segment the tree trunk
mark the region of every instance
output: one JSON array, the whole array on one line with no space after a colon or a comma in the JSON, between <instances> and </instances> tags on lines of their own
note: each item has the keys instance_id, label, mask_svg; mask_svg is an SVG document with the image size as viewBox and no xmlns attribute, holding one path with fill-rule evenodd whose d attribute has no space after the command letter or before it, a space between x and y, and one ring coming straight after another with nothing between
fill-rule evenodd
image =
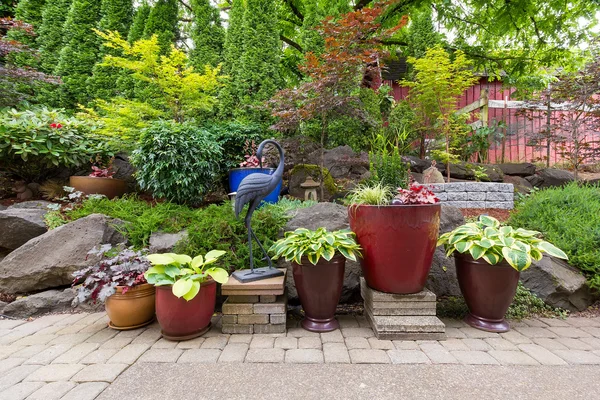
<instances>
[{"instance_id":1,"label":"tree trunk","mask_svg":"<svg viewBox=\"0 0 600 400\"><path fill-rule=\"evenodd\" d=\"M324 147L327 129L327 119L325 113L322 116L322 123L321 140L320 145L321 149L320 170L320 201L324 201Z\"/></svg>"}]
</instances>

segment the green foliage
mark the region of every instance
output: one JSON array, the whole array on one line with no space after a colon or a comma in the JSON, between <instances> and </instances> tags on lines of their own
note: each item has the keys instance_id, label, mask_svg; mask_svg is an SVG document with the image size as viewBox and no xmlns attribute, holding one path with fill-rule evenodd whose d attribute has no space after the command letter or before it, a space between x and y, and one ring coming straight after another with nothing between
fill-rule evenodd
<instances>
[{"instance_id":1,"label":"green foliage","mask_svg":"<svg viewBox=\"0 0 600 400\"><path fill-rule=\"evenodd\" d=\"M88 90L87 79L91 76L92 70L97 60L98 50L100 43L98 38L92 29L96 27L100 18L100 2L95 0L73 0L63 29L64 45L60 53L59 61L54 73L62 77L64 84L59 87L60 104L66 108L72 108L79 104L86 104L90 98L90 94Z\"/></svg>"},{"instance_id":2,"label":"green foliage","mask_svg":"<svg viewBox=\"0 0 600 400\"><path fill-rule=\"evenodd\" d=\"M145 0L135 11L131 26L127 36L127 40L131 43L133 43L143 38L144 38L144 30L147 20L152 8Z\"/></svg>"},{"instance_id":3,"label":"green foliage","mask_svg":"<svg viewBox=\"0 0 600 400\"><path fill-rule=\"evenodd\" d=\"M239 163L243 161L244 151L246 141L254 141L258 143L266 138L266 133L260 125L249 123L244 123L233 121L213 121L202 124L202 128L209 132L222 149L222 156L219 162L222 172L226 173L230 169L239 167Z\"/></svg>"},{"instance_id":4,"label":"green foliage","mask_svg":"<svg viewBox=\"0 0 600 400\"><path fill-rule=\"evenodd\" d=\"M97 154L106 154L108 151L102 142L92 134L94 127L89 121L68 117L60 110L49 110L44 108L25 111L7 110L0 113L0 166L28 181L33 181L44 176L57 167L71 167L83 165L92 157Z\"/></svg>"},{"instance_id":5,"label":"green foliage","mask_svg":"<svg viewBox=\"0 0 600 400\"><path fill-rule=\"evenodd\" d=\"M60 52L62 48L64 40L63 31L63 26L66 20L72 0L47 0L43 10L41 24L38 30L37 43L40 50L41 60L40 64L42 72L52 73L56 66L59 60Z\"/></svg>"},{"instance_id":6,"label":"green foliage","mask_svg":"<svg viewBox=\"0 0 600 400\"><path fill-rule=\"evenodd\" d=\"M287 261L293 261L299 264L303 264L303 257L306 257L311 264L316 265L322 256L326 261L330 261L338 253L350 260L357 261L357 256L361 256L360 247L356 241L354 232L347 229L329 232L325 228L321 227L314 231L303 228L299 228L292 232L286 232L284 237L276 242L270 247L269 252L274 254L274 260L282 257Z\"/></svg>"},{"instance_id":7,"label":"green foliage","mask_svg":"<svg viewBox=\"0 0 600 400\"><path fill-rule=\"evenodd\" d=\"M436 30L433 21L431 8L427 7L427 9L423 11L414 13L410 25L408 29L406 41L407 40L406 55L418 58L422 58L426 56L427 50L433 48L437 45L441 44L442 35Z\"/></svg>"},{"instance_id":8,"label":"green foliage","mask_svg":"<svg viewBox=\"0 0 600 400\"><path fill-rule=\"evenodd\" d=\"M42 13L46 0L20 0L17 4L15 11L15 19L30 24L34 30L38 29L42 22ZM8 57L11 63L19 67L38 67L39 61L35 54L29 51L23 52L11 52ZM6 35L6 39L12 41L16 41L33 49L37 49L36 41L34 36L20 29L10 29Z\"/></svg>"},{"instance_id":9,"label":"green foliage","mask_svg":"<svg viewBox=\"0 0 600 400\"><path fill-rule=\"evenodd\" d=\"M347 202L350 205L373 205L380 206L389 204L394 195L394 192L392 187L384 185L381 182L376 184L360 184L350 192Z\"/></svg>"},{"instance_id":10,"label":"green foliage","mask_svg":"<svg viewBox=\"0 0 600 400\"><path fill-rule=\"evenodd\" d=\"M410 168L408 164L403 162L397 146L393 143L389 143L383 135L379 134L375 139L373 145L373 150L369 153L371 180L374 183L389 187L393 189L402 188L407 188L409 184L409 178Z\"/></svg>"},{"instance_id":11,"label":"green foliage","mask_svg":"<svg viewBox=\"0 0 600 400\"><path fill-rule=\"evenodd\" d=\"M243 26L244 16L244 0L232 0L223 52L224 58L223 71L228 77L228 81L221 91L219 96L220 102L220 115L228 117L232 116L235 109L239 102L238 89L242 61L244 34Z\"/></svg>"},{"instance_id":12,"label":"green foliage","mask_svg":"<svg viewBox=\"0 0 600 400\"><path fill-rule=\"evenodd\" d=\"M509 220L510 225L542 231L545 238L563 249L569 257L569 263L580 270L588 279L589 286L600 290L600 248L598 244L600 240L600 189L596 186L580 186L575 182L564 187L558 188L550 188L535 192L518 203Z\"/></svg>"},{"instance_id":13,"label":"green foliage","mask_svg":"<svg viewBox=\"0 0 600 400\"><path fill-rule=\"evenodd\" d=\"M167 199L174 202L195 204L202 200L203 196L212 188L218 176L219 170L218 161L222 154L222 149L212 136L205 131L187 123L179 123L164 121L157 121L144 131L140 137L139 146L132 154L131 162L137 169L136 177L139 184L142 189L151 191L155 197Z\"/></svg>"},{"instance_id":14,"label":"green foliage","mask_svg":"<svg viewBox=\"0 0 600 400\"><path fill-rule=\"evenodd\" d=\"M500 226L500 222L493 217L482 215L476 223L467 223L451 231L440 236L437 245L444 245L447 258L456 251L469 254L476 260L482 258L491 265L495 265L504 260L519 272L528 268L533 260L540 261L545 253L558 258L567 259L567 255L561 250L550 243L538 238L539 232L521 228L515 229L510 226Z\"/></svg>"},{"instance_id":15,"label":"green foliage","mask_svg":"<svg viewBox=\"0 0 600 400\"><path fill-rule=\"evenodd\" d=\"M418 139L419 134L415 128L416 116L414 111L406 99L398 102L394 102L391 107L387 121L387 125L382 128L381 131L388 143L393 143L400 153L404 155L410 152L413 142Z\"/></svg>"},{"instance_id":16,"label":"green foliage","mask_svg":"<svg viewBox=\"0 0 600 400\"><path fill-rule=\"evenodd\" d=\"M171 253L161 254L151 254L146 257L154 265L144 274L147 282L156 286L172 285L172 293L179 298L183 297L187 302L196 297L201 288L201 283L208 281L211 278L220 283L226 283L228 279L228 274L226 270L218 267L213 267L207 268L205 267L218 261L220 257L226 253L225 251L213 250L205 254L205 256L199 255L193 258L187 255Z\"/></svg>"},{"instance_id":17,"label":"green foliage","mask_svg":"<svg viewBox=\"0 0 600 400\"><path fill-rule=\"evenodd\" d=\"M220 11L210 4L210 0L194 0L190 2L193 12L193 24L191 36L194 43L194 47L190 54L190 59L194 67L198 70L204 70L205 64L214 68L220 64L223 47L225 32L221 24Z\"/></svg>"},{"instance_id":18,"label":"green foliage","mask_svg":"<svg viewBox=\"0 0 600 400\"><path fill-rule=\"evenodd\" d=\"M161 54L166 54L171 51L171 47L179 38L177 26L178 20L178 4L177 0L157 0L154 5L148 16L144 29L143 37L147 39L155 35L157 36Z\"/></svg>"}]
</instances>

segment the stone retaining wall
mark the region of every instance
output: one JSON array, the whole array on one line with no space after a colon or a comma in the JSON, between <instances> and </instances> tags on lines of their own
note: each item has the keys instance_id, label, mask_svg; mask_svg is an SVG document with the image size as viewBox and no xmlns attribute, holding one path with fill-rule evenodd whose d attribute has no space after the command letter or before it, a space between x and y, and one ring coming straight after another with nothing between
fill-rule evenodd
<instances>
[{"instance_id":1,"label":"stone retaining wall","mask_svg":"<svg viewBox=\"0 0 600 400\"><path fill-rule=\"evenodd\" d=\"M433 184L426 185L434 192L443 204L460 208L489 208L514 209L514 185L509 183L471 182L451 182L453 183Z\"/></svg>"}]
</instances>

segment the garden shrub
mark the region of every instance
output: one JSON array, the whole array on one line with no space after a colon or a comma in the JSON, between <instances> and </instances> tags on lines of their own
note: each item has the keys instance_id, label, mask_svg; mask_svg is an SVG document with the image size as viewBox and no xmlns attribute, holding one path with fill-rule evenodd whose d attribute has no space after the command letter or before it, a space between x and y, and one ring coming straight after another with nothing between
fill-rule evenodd
<instances>
[{"instance_id":1,"label":"garden shrub","mask_svg":"<svg viewBox=\"0 0 600 400\"><path fill-rule=\"evenodd\" d=\"M163 198L178 203L198 204L205 194L213 188L219 172L219 161L222 156L222 150L212 134L189 123L178 123L170 121L157 121L148 128L144 130L140 138L139 147L132 153L131 162L137 169L136 177L139 184L142 189L151 191L156 198Z\"/></svg>"},{"instance_id":2,"label":"garden shrub","mask_svg":"<svg viewBox=\"0 0 600 400\"><path fill-rule=\"evenodd\" d=\"M549 241L564 251L569 257L569 264L579 268L588 279L589 286L600 290L600 224L600 188L594 186L580 185L576 183L572 183L567 186L542 190L522 199L517 205L508 222L511 226L535 230L542 232L545 240Z\"/></svg>"},{"instance_id":3,"label":"garden shrub","mask_svg":"<svg viewBox=\"0 0 600 400\"><path fill-rule=\"evenodd\" d=\"M0 112L0 167L28 181L36 181L48 176L56 167L74 167L88 163L93 156L98 155L108 154L109 150L105 144L93 134L94 127L92 123L86 120L66 116L62 110L52 110L45 108L37 108L20 112L11 108Z\"/></svg>"}]
</instances>

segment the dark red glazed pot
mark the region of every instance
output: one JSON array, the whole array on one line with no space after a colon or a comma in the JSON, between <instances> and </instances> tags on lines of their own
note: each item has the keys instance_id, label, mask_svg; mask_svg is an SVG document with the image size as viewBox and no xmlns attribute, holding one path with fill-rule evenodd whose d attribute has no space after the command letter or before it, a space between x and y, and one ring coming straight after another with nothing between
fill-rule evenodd
<instances>
[{"instance_id":1,"label":"dark red glazed pot","mask_svg":"<svg viewBox=\"0 0 600 400\"><path fill-rule=\"evenodd\" d=\"M348 208L350 227L355 233L362 250L363 257L360 261L366 283L373 289L384 292L398 294L418 293L424 288L431 265L439 231L441 205L439 203L424 205L391 205L387 206L353 205Z\"/></svg>"},{"instance_id":2,"label":"dark red glazed pot","mask_svg":"<svg viewBox=\"0 0 600 400\"><path fill-rule=\"evenodd\" d=\"M196 297L189 301L182 298L177 298L172 292L172 286L156 286L156 313L157 319L162 330L162 334L165 339L175 341L188 340L202 335L210 328L211 318L214 312L216 297L216 290L217 286L215 281L212 279L201 284L201 288Z\"/></svg>"},{"instance_id":3,"label":"dark red glazed pot","mask_svg":"<svg viewBox=\"0 0 600 400\"><path fill-rule=\"evenodd\" d=\"M344 277L345 263L346 259L341 255L336 254L329 262L322 258L314 266L305 257L302 264L292 263L294 280L300 301L305 312L305 316L300 325L308 331L317 332L328 332L339 328L339 323L335 318L335 311L341 295Z\"/></svg>"},{"instance_id":4,"label":"dark red glazed pot","mask_svg":"<svg viewBox=\"0 0 600 400\"><path fill-rule=\"evenodd\" d=\"M455 261L457 277L462 294L469 309L469 314L465 318L465 322L475 328L491 332L507 332L510 328L504 317L513 299L517 289L520 273L512 267L504 260L496 265L490 265L483 259L475 260L469 255L465 254L455 254Z\"/></svg>"}]
</instances>

